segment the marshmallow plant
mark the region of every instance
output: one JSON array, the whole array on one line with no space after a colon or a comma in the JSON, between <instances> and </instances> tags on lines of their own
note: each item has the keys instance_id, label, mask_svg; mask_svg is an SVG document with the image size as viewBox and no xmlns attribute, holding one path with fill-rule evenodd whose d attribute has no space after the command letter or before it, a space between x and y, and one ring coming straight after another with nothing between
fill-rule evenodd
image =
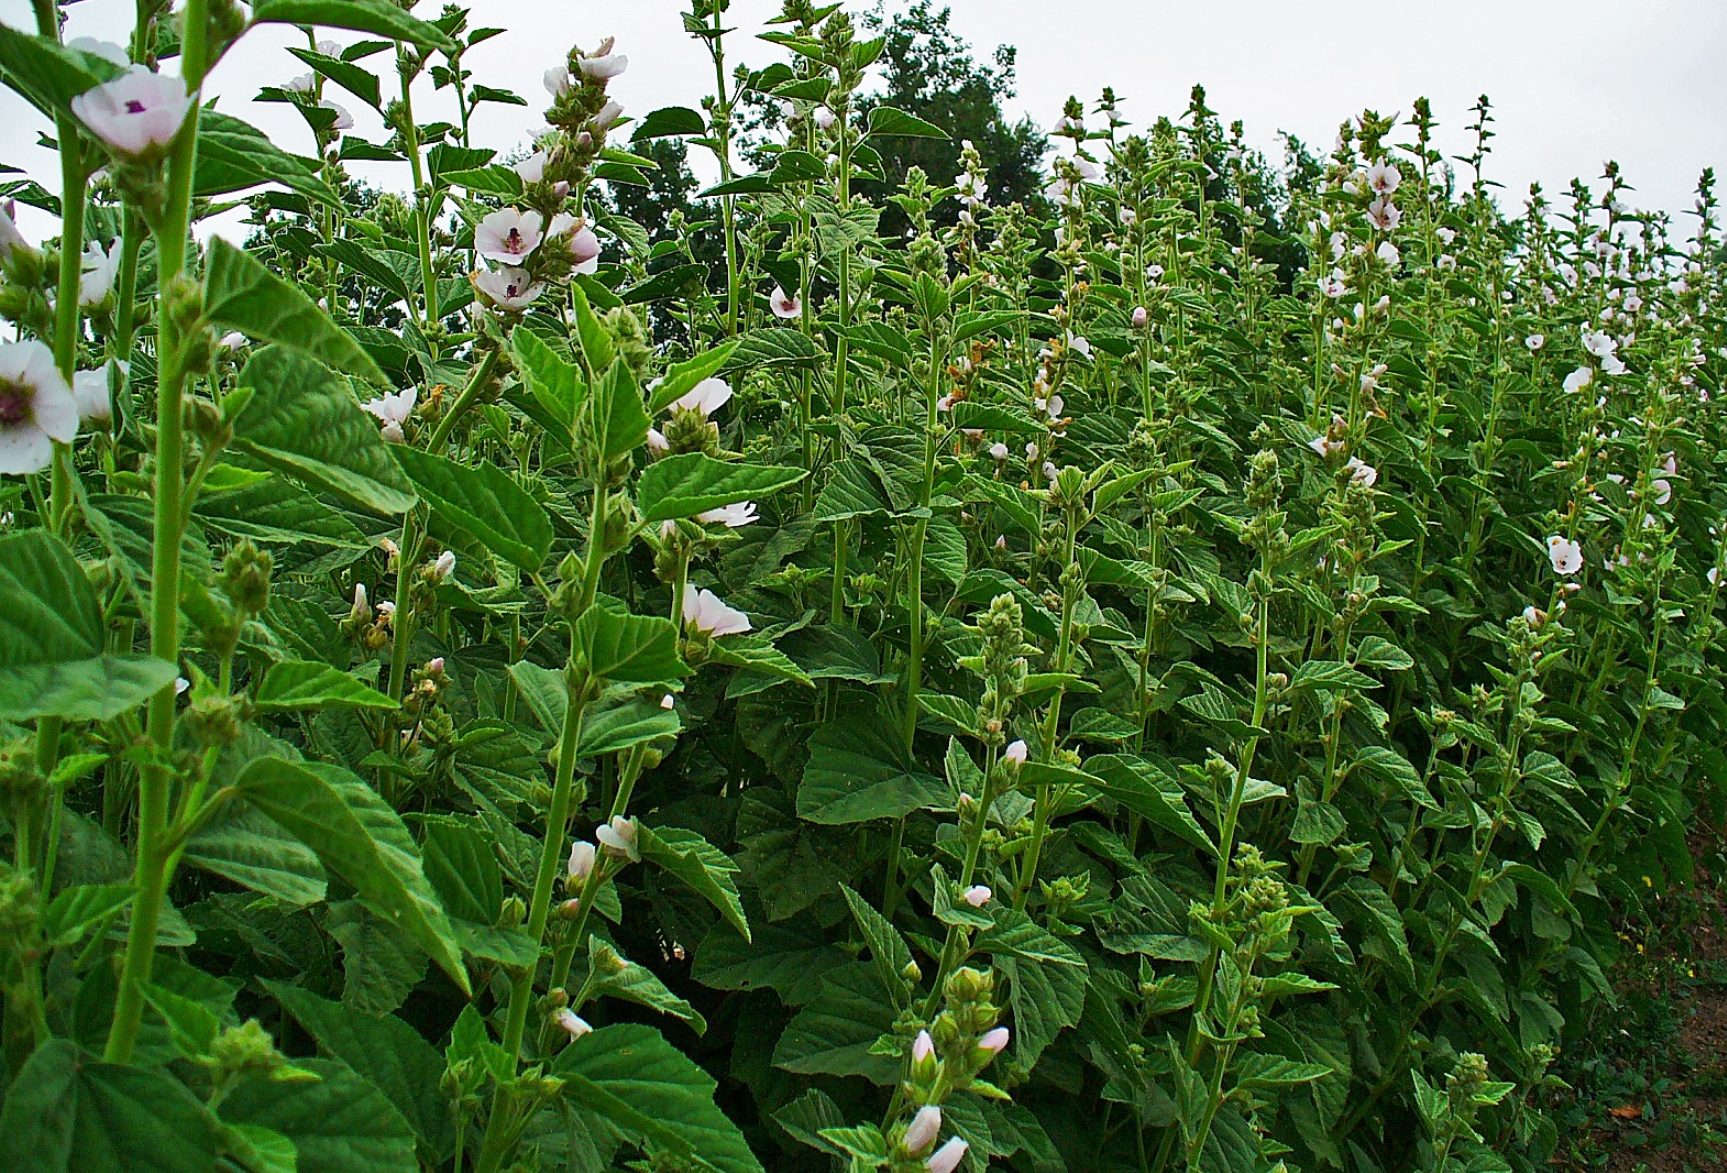
<instances>
[{"instance_id":1,"label":"marshmallow plant","mask_svg":"<svg viewBox=\"0 0 1727 1173\"><path fill-rule=\"evenodd\" d=\"M1722 516L1723 251L1710 172L1686 221L1635 208L1620 172L1515 206L1494 191L1485 98L1452 159L1427 103L1348 117L1329 151L1275 170L1195 93L1165 118L1112 91L1050 111L1048 172L1030 206L1005 202L988 146L875 97L869 72L889 47L845 7L788 0L764 36L783 59L738 71L727 0L689 0L682 23L713 66L714 92L658 111L631 106L644 61L594 27L571 49L382 0L186 0L132 28L64 28L48 3L34 32L0 29L0 76L50 124L59 168L8 189L58 224L0 207L0 612L0 1149L15 1167L94 1168L110 1153L148 1153L165 1168L699 1168L1311 1170L1542 1168L1559 1150L1553 1103L1604 993L1612 920L1682 873L1688 810L1719 804ZM292 44L260 94L305 122L274 143L204 85L237 40L274 23ZM712 153L717 182L666 225L633 223L620 192L650 179L658 137ZM857 186L905 136L948 153L890 193L908 231L889 240ZM533 110L531 140L478 142L485 104ZM494 35L532 66L518 95L475 66ZM389 176L361 199L348 168L361 159ZM202 216L249 214L244 249Z\"/></svg>"}]
</instances>

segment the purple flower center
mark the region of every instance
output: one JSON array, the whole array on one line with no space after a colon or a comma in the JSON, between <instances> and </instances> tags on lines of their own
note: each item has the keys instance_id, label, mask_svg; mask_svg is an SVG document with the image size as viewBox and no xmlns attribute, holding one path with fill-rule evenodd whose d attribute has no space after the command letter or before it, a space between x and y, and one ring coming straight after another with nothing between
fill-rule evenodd
<instances>
[{"instance_id":1,"label":"purple flower center","mask_svg":"<svg viewBox=\"0 0 1727 1173\"><path fill-rule=\"evenodd\" d=\"M125 104L125 108L128 113L135 114L140 114L146 111L145 105L139 99L128 99Z\"/></svg>"},{"instance_id":2,"label":"purple flower center","mask_svg":"<svg viewBox=\"0 0 1727 1173\"><path fill-rule=\"evenodd\" d=\"M513 253L518 253L522 251L523 247L523 243L521 235L517 228L513 227L509 230L506 246L507 250Z\"/></svg>"},{"instance_id":3,"label":"purple flower center","mask_svg":"<svg viewBox=\"0 0 1727 1173\"><path fill-rule=\"evenodd\" d=\"M512 299L519 296L519 287L513 283L506 284L506 297Z\"/></svg>"},{"instance_id":4,"label":"purple flower center","mask_svg":"<svg viewBox=\"0 0 1727 1173\"><path fill-rule=\"evenodd\" d=\"M15 385L0 385L0 428L10 428L20 425L31 417L31 396L26 388Z\"/></svg>"}]
</instances>

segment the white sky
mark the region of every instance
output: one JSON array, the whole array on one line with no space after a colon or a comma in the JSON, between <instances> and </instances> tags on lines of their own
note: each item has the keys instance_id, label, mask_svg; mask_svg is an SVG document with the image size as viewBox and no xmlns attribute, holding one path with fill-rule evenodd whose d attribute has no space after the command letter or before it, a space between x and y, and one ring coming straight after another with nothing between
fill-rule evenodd
<instances>
[{"instance_id":1,"label":"white sky","mask_svg":"<svg viewBox=\"0 0 1727 1173\"><path fill-rule=\"evenodd\" d=\"M1636 190L1632 203L1684 212L1702 166L1727 163L1727 121L1720 74L1727 59L1727 0L1351 0L951 0L955 27L985 60L999 42L1018 45L1018 93L1010 108L1051 124L1070 91L1090 104L1103 84L1114 84L1126 114L1141 126L1160 114L1179 114L1194 81L1206 85L1209 105L1226 120L1244 119L1250 142L1278 158L1277 130L1289 130L1319 149L1328 149L1338 122L1365 107L1408 113L1414 96L1429 96L1442 125L1442 145L1454 153L1465 149L1468 106L1482 91L1492 96L1499 121L1490 176L1505 184L1507 204L1519 207L1530 180L1539 180L1557 198L1575 173L1593 183L1605 158L1618 159ZM539 77L575 41L587 46L612 33L632 65L612 90L635 116L667 104L697 106L713 75L700 46L681 31L681 0L473 0L473 23L510 29L472 52L476 81L513 89L529 99L530 107L482 106L474 142L507 150L526 140L545 101ZM291 29L269 27L253 32L217 66L207 91L291 150L309 151L310 134L291 108L250 101L259 87L305 71L282 47L302 43ZM46 124L21 98L0 90L0 161L24 167L52 190L58 177L49 154L33 145ZM759 66L777 58L779 49L753 39L779 0L734 0L728 22L740 31L728 40L734 55ZM133 0L84 0L70 7L69 33L122 41L129 29ZM449 97L426 84L414 101L422 122L450 115ZM0 22L33 29L29 0L0 0ZM382 124L359 101L335 94L357 117L357 132L379 140ZM405 168L373 165L358 172L373 181L406 188ZM24 227L32 236L53 231L45 217L26 217ZM388 56L366 62L395 85ZM437 0L422 0L420 15L436 15ZM345 44L364 34L328 33Z\"/></svg>"}]
</instances>

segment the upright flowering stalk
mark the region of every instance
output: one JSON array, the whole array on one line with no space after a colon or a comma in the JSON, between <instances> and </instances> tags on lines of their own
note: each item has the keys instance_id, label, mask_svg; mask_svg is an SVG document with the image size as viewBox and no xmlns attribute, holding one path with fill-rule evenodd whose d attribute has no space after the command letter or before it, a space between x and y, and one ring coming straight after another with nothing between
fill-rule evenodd
<instances>
[{"instance_id":1,"label":"upright flowering stalk","mask_svg":"<svg viewBox=\"0 0 1727 1173\"><path fill-rule=\"evenodd\" d=\"M187 0L183 10L179 81L153 83L147 90L136 82L87 104L92 117L112 115L116 124L92 128L114 149L117 143L167 150L167 189L155 228L159 289L175 290L185 269L199 115L196 97L209 61L210 16L206 0ZM138 838L134 885L137 889L105 1059L125 1064L133 1053L153 964L156 936L170 868L171 849L165 838L175 772L171 765L176 711L174 689L165 687L148 704L147 732L154 756L141 768L138 789ZM160 317L157 342L162 357L157 395L153 545L149 619L152 656L177 664L180 651L179 617L184 481L183 398L195 328L172 309ZM159 101L166 114L152 115L150 103ZM129 117L141 120L127 130L120 127Z\"/></svg>"}]
</instances>

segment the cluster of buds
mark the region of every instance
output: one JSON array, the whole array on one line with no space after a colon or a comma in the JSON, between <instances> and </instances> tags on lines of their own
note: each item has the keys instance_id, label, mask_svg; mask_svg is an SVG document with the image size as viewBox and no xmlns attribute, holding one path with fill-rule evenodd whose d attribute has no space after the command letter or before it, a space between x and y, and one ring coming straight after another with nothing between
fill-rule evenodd
<instances>
[{"instance_id":1,"label":"cluster of buds","mask_svg":"<svg viewBox=\"0 0 1727 1173\"><path fill-rule=\"evenodd\" d=\"M391 600L381 600L374 606L370 601L365 583L354 583L352 608L342 622L343 631L362 645L366 651L375 652L387 646L392 640L396 606Z\"/></svg>"},{"instance_id":2,"label":"cluster of buds","mask_svg":"<svg viewBox=\"0 0 1727 1173\"><path fill-rule=\"evenodd\" d=\"M1025 640L1022 609L1013 595L1003 594L995 597L972 629L980 636L981 648L978 655L960 658L957 666L982 678L984 686L978 709L978 737L987 745L999 747L1006 743L1008 724L1029 672L1028 656L1040 650ZM1023 763L1025 750L1023 742L1019 742L1019 761Z\"/></svg>"}]
</instances>

